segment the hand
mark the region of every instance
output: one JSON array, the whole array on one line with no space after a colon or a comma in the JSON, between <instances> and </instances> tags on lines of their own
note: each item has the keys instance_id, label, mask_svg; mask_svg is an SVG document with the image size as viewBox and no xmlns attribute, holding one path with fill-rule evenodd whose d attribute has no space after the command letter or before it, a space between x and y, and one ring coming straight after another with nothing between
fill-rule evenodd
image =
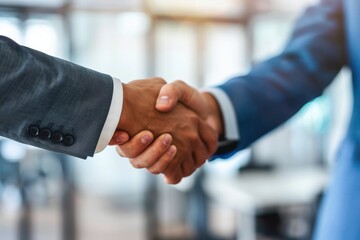
<instances>
[{"instance_id":1,"label":"hand","mask_svg":"<svg viewBox=\"0 0 360 240\"><path fill-rule=\"evenodd\" d=\"M220 136L223 132L223 121L221 111L219 106L215 98L211 94L207 93L200 93L197 89L193 88L182 81L179 80L165 85L160 90L156 105L156 110L163 112L169 112L175 107L178 102L180 102L188 107L194 111L212 127Z\"/></svg>"},{"instance_id":2,"label":"hand","mask_svg":"<svg viewBox=\"0 0 360 240\"><path fill-rule=\"evenodd\" d=\"M143 129L149 129L154 135L155 141L147 148L140 144L138 148L126 148L124 145L119 148L119 152L124 156L137 155L132 162L134 167L143 168L149 168L155 173L164 173L167 182L173 184L178 183L182 178L190 175L205 162L207 158L215 152L217 143L218 135L209 125L196 114L181 104L176 104L169 113L161 113L154 108L155 102L161 87L166 83L162 79L156 79L134 81L123 86L124 92L124 100L123 109L118 129L127 132L132 138ZM160 168L157 161L154 168L150 168L154 163L154 159L169 163L165 168ZM131 146L131 143L139 144L139 136L133 138L126 146ZM139 157L146 158L150 156L150 160L136 161ZM173 142L176 148L170 146L171 142L171 136L173 137ZM169 156L164 156L164 146L167 146L166 153ZM173 160L169 161L170 157L174 155L177 152ZM159 138L160 134L169 133L170 135L163 135ZM142 148L145 151L137 151Z\"/></svg>"},{"instance_id":3,"label":"hand","mask_svg":"<svg viewBox=\"0 0 360 240\"><path fill-rule=\"evenodd\" d=\"M122 131L117 130L109 144L110 145L119 145L115 148L120 156L125 156L129 158L131 164L136 168L146 168L150 173L157 174L162 173L169 165L169 164L174 157L177 150L175 146L171 145L172 141L172 137L168 134L164 134L159 137L153 142L154 138L152 132L145 130L137 134L129 140L129 137L127 133ZM125 151L121 150L125 148Z\"/></svg>"},{"instance_id":4,"label":"hand","mask_svg":"<svg viewBox=\"0 0 360 240\"><path fill-rule=\"evenodd\" d=\"M192 88L181 81L177 81L166 85L162 87L157 100L156 108L160 111L169 111L173 109L179 101L185 104L191 108L210 124L217 132L216 136L222 133L223 130L220 110L215 99L208 93L200 94L196 89ZM132 163L149 161L152 163L156 163L163 167L170 160L168 150L169 152L170 148L156 139L150 146L134 139L131 140L131 141L118 147L119 151L124 155L132 155L131 159ZM163 172L168 183L172 181L168 179L174 179L173 175L184 177L181 173L168 171ZM202 161L192 170L194 171L206 161ZM122 132L118 132L119 135Z\"/></svg>"}]
</instances>

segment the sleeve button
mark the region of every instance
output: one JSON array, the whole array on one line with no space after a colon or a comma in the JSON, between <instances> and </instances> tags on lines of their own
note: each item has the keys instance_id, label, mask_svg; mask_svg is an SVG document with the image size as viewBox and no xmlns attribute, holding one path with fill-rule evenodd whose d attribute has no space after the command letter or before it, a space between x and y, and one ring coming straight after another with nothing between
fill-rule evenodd
<instances>
[{"instance_id":1,"label":"sleeve button","mask_svg":"<svg viewBox=\"0 0 360 240\"><path fill-rule=\"evenodd\" d=\"M47 128L43 128L45 129L41 129L39 133L39 138L43 140L47 140L50 139L51 135L51 131Z\"/></svg>"},{"instance_id":2,"label":"sleeve button","mask_svg":"<svg viewBox=\"0 0 360 240\"><path fill-rule=\"evenodd\" d=\"M66 146L70 146L74 144L75 140L73 136L71 135L65 135L63 139L63 144Z\"/></svg>"},{"instance_id":3,"label":"sleeve button","mask_svg":"<svg viewBox=\"0 0 360 240\"><path fill-rule=\"evenodd\" d=\"M51 137L52 141L55 143L59 143L63 140L63 136L60 132L56 132L52 134Z\"/></svg>"},{"instance_id":4,"label":"sleeve button","mask_svg":"<svg viewBox=\"0 0 360 240\"><path fill-rule=\"evenodd\" d=\"M40 131L38 127L34 125L31 125L28 129L28 133L30 137L34 137L33 138L38 136L39 135L39 131Z\"/></svg>"}]
</instances>

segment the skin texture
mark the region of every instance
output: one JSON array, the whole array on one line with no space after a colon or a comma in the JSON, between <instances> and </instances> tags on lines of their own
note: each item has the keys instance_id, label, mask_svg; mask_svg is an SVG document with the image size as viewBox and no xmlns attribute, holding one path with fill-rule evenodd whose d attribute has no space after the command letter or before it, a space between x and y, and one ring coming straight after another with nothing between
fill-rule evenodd
<instances>
[{"instance_id":1,"label":"skin texture","mask_svg":"<svg viewBox=\"0 0 360 240\"><path fill-rule=\"evenodd\" d=\"M134 167L144 167L152 173L164 173L166 183L174 184L178 183L182 178L190 175L206 161L215 151L218 137L223 131L222 115L217 102L211 94L207 93L201 93L197 90L189 86L182 81L176 81L169 84L163 85L160 90L156 92L156 109L160 112L177 115L177 117L170 120L171 125L175 125L179 117L187 119L193 124L180 124L169 130L170 136L164 135L153 135L151 131L142 131L133 137L128 141L116 141L117 136L123 136L125 140L126 132L120 131L115 132L112 143L118 145L117 149L120 155L130 157L130 161ZM188 139L192 139L187 144L176 139L184 135ZM173 145L171 145L171 136L174 137L173 141ZM190 156L187 151L192 148ZM183 105L189 108L184 110ZM204 120L208 124L202 124ZM162 127L167 125L163 123ZM176 129L180 131L173 131Z\"/></svg>"},{"instance_id":2,"label":"skin texture","mask_svg":"<svg viewBox=\"0 0 360 240\"><path fill-rule=\"evenodd\" d=\"M118 130L115 134L111 143L116 143L116 138L124 137L126 132L129 136L130 140L118 148L119 155L129 157L132 165L136 168L145 168L154 174L164 173L167 184L175 184L180 182L182 178L190 175L206 161L216 150L218 135L213 126L210 126L205 120L205 116L200 116L194 111L182 104L175 104L171 107L171 111L163 112L157 110L155 106L161 87L165 86L165 81L159 78L135 81L123 85L124 95L124 100L122 113L118 126ZM143 131L145 129L150 131Z\"/></svg>"},{"instance_id":3,"label":"skin texture","mask_svg":"<svg viewBox=\"0 0 360 240\"><path fill-rule=\"evenodd\" d=\"M160 90L156 105L156 109L162 112L168 112L173 110L179 102L195 112L213 128L219 136L223 133L223 125L222 114L219 106L215 98L211 94L207 93L201 93L196 89L186 84L185 82L179 80L165 85ZM167 101L162 100L167 98Z\"/></svg>"}]
</instances>

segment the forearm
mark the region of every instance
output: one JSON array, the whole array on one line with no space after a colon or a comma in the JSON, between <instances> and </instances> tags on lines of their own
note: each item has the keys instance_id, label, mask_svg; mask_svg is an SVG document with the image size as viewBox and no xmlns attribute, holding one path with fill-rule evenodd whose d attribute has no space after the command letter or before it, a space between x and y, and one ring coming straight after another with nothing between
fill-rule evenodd
<instances>
[{"instance_id":1,"label":"forearm","mask_svg":"<svg viewBox=\"0 0 360 240\"><path fill-rule=\"evenodd\" d=\"M256 65L248 75L232 79L219 87L229 96L236 112L237 122L241 138L235 151L245 148L262 136L280 125L296 113L305 103L322 94L325 89L346 62L346 57L342 10L341 2L328 0L315 7L308 9L304 15L295 26L295 30L288 44L283 53L276 57Z\"/></svg>"},{"instance_id":2,"label":"forearm","mask_svg":"<svg viewBox=\"0 0 360 240\"><path fill-rule=\"evenodd\" d=\"M118 125L122 111L123 103L123 90L121 81L119 79L113 78L113 85L114 85L111 104L110 105L109 111L107 115L106 120L102 129L96 148L96 153L100 152L106 148L110 143L113 138L113 137Z\"/></svg>"},{"instance_id":3,"label":"forearm","mask_svg":"<svg viewBox=\"0 0 360 240\"><path fill-rule=\"evenodd\" d=\"M219 104L215 97L211 94L204 91L203 95L206 100L208 109L209 111L209 115L207 119L206 120L209 125L215 130L218 135L218 136L222 136L224 133L224 129L223 114L222 112Z\"/></svg>"},{"instance_id":4,"label":"forearm","mask_svg":"<svg viewBox=\"0 0 360 240\"><path fill-rule=\"evenodd\" d=\"M49 56L45 54L19 45L7 38L0 37L0 51L2 56L0 63L1 80L0 85L0 131L1 135L27 144L84 158L93 155L109 109L113 91L113 84L110 76ZM70 135L74 137L74 142L69 146L52 141L50 137L45 139L29 136L28 128L33 125L38 126L39 129L49 129L52 133L59 132L65 135Z\"/></svg>"}]
</instances>

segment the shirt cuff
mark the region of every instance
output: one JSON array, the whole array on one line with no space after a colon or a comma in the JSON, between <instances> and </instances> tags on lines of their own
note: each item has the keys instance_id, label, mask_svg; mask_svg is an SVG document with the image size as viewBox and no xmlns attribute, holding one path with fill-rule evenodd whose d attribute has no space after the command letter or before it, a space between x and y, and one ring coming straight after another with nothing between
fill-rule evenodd
<instances>
[{"instance_id":1,"label":"shirt cuff","mask_svg":"<svg viewBox=\"0 0 360 240\"><path fill-rule=\"evenodd\" d=\"M207 92L213 95L216 99L221 109L222 114L223 118L225 131L224 132L225 141L239 141L240 139L240 134L238 129L237 120L234 108L231 102L231 101L227 95L224 91L218 88L207 88L202 90L203 92Z\"/></svg>"},{"instance_id":2,"label":"shirt cuff","mask_svg":"<svg viewBox=\"0 0 360 240\"><path fill-rule=\"evenodd\" d=\"M123 90L121 81L115 78L113 78L113 95L108 115L105 122L104 126L100 135L99 140L96 147L95 153L102 152L100 151L104 150L109 143L114 133L119 122L122 110L123 100Z\"/></svg>"}]
</instances>

